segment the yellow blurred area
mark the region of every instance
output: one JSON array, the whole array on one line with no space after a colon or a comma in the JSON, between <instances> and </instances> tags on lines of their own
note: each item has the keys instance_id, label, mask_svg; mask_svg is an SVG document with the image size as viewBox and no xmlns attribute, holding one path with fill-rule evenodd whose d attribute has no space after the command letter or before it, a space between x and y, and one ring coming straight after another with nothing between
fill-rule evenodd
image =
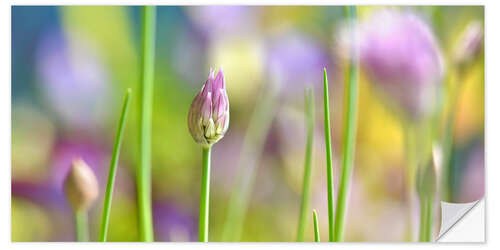
<instances>
[{"instance_id":1,"label":"yellow blurred area","mask_svg":"<svg viewBox=\"0 0 500 250\"><path fill-rule=\"evenodd\" d=\"M262 62L264 61L263 54L263 48L260 41L255 38L245 37L231 37L231 38L220 40L210 49L208 57L208 65L212 65L223 68L227 86L227 91L232 105L242 106L247 105L253 100L247 96L254 94L262 83L263 66Z\"/></svg>"},{"instance_id":2,"label":"yellow blurred area","mask_svg":"<svg viewBox=\"0 0 500 250\"><path fill-rule=\"evenodd\" d=\"M20 241L49 241L53 233L51 219L43 208L34 203L22 198L12 197L11 210L12 214L11 219L12 234L11 239L13 242Z\"/></svg>"},{"instance_id":3,"label":"yellow blurred area","mask_svg":"<svg viewBox=\"0 0 500 250\"><path fill-rule=\"evenodd\" d=\"M25 104L17 104L13 110L12 123L12 161L16 163L16 167L12 169L12 179L20 181L40 182L46 179L49 174L49 162L54 143L55 128L51 121L42 114L30 108ZM34 140L38 144L32 144Z\"/></svg>"},{"instance_id":4,"label":"yellow blurred area","mask_svg":"<svg viewBox=\"0 0 500 250\"><path fill-rule=\"evenodd\" d=\"M359 20L363 20L368 18L375 12L380 10L393 9L400 9L400 7L390 6L384 6L380 5L382 6L360 6L358 9L358 16Z\"/></svg>"},{"instance_id":5,"label":"yellow blurred area","mask_svg":"<svg viewBox=\"0 0 500 250\"><path fill-rule=\"evenodd\" d=\"M288 27L298 22L302 22L307 21L313 19L317 17L317 7L305 6L287 6L285 7L272 6L263 8L262 18L263 28L266 29L272 28L273 29L279 29Z\"/></svg>"},{"instance_id":6,"label":"yellow blurred area","mask_svg":"<svg viewBox=\"0 0 500 250\"><path fill-rule=\"evenodd\" d=\"M390 172L395 171L399 172L404 165L403 122L396 114L393 110L389 109L380 93L375 90L369 83L364 74L360 74L359 91L358 135L356 153L356 171L363 180L363 184L367 192L374 198L384 196L384 193L392 190L385 190L387 179L382 177L391 176Z\"/></svg>"},{"instance_id":7,"label":"yellow blurred area","mask_svg":"<svg viewBox=\"0 0 500 250\"><path fill-rule=\"evenodd\" d=\"M477 63L468 69L463 79L458 79L458 84L462 84L457 105L457 113L455 123L456 130L455 131L455 136L457 143L461 144L467 141L470 137L478 134L479 133L483 133L484 129L484 83L484 65Z\"/></svg>"},{"instance_id":8,"label":"yellow blurred area","mask_svg":"<svg viewBox=\"0 0 500 250\"><path fill-rule=\"evenodd\" d=\"M108 241L115 242L131 242L139 240L138 223L137 213L136 202L133 196L127 195L122 194L124 193L117 193L113 198L113 204L111 210L111 214L109 224ZM100 224L101 217L98 213L94 218L94 222L96 235L97 237L97 232L99 232L98 227Z\"/></svg>"}]
</instances>

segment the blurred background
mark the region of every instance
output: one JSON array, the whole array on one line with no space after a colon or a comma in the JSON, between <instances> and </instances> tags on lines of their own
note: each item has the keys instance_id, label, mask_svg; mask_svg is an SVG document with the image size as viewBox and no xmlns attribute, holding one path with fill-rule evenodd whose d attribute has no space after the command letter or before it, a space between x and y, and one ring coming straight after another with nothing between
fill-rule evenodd
<instances>
[{"instance_id":1,"label":"blurred background","mask_svg":"<svg viewBox=\"0 0 500 250\"><path fill-rule=\"evenodd\" d=\"M224 227L232 190L242 181L249 182L248 208L243 218L240 241L295 241L299 214L305 145L304 88L311 87L315 91L316 115L311 194L311 207L319 211L321 239L327 239L328 233L325 154L322 99L322 68L326 66L329 76L335 179L338 184L343 117L344 73L345 57L339 49L343 29L346 25L343 6L321 7L274 7L222 6L190 7L158 6L157 11L157 29L153 119L152 178L155 241L196 241L201 171L201 149L190 136L187 126L187 113L192 100L207 78L210 68L224 68L230 103L231 120L227 134L213 149L210 225L210 241L224 241ZM127 88L133 89L132 109L127 121L119 163L110 219L109 241L138 241L135 172L137 157L137 103L139 73L141 14L139 7L100 7L84 6L51 7L13 6L12 11L12 155L11 177L12 241L73 241L73 215L62 190L62 183L74 157L82 157L95 172L100 186L100 197L89 213L91 240L97 238L109 162L123 96ZM357 142L346 224L345 241L403 241L406 226L403 170L406 166L402 118L390 108L374 88L371 79L362 67L360 75ZM398 12L411 12L428 25L443 58L442 86L459 81L462 89L457 95L454 139L447 174L449 191L446 200L454 202L471 202L484 196L484 55L482 51L463 68L459 77L449 81L449 61L453 48L470 22L477 21L484 27L484 7L378 7L363 6L357 9L360 23L382 9ZM444 126L449 109L434 108L439 126ZM312 222L310 217L305 240L313 241ZM441 88L442 96L451 95L450 88Z\"/></svg>"}]
</instances>

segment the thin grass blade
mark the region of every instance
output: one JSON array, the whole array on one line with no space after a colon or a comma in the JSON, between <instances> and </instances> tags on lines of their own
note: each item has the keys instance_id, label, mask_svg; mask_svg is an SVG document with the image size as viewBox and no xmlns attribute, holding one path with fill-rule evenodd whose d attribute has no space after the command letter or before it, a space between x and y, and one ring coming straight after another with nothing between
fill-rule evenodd
<instances>
[{"instance_id":1,"label":"thin grass blade","mask_svg":"<svg viewBox=\"0 0 500 250\"><path fill-rule=\"evenodd\" d=\"M355 147L356 137L357 117L358 95L358 67L357 48L352 45L350 52L351 56L351 60L349 61L348 70L346 101L345 119L342 144L342 169L339 187L335 221L335 234L334 241L343 241L345 223L347 196L353 167ZM356 6L346 6L347 17L356 20ZM354 26L351 26L351 40L356 41L355 33L353 30Z\"/></svg>"},{"instance_id":2,"label":"thin grass blade","mask_svg":"<svg viewBox=\"0 0 500 250\"><path fill-rule=\"evenodd\" d=\"M324 126L325 134L326 156L327 180L328 209L329 233L329 240L331 243L334 239L334 192L333 175L332 152L330 129L330 110L329 105L328 82L326 68L324 68L323 71L324 77L323 81L324 89Z\"/></svg>"},{"instance_id":3,"label":"thin grass blade","mask_svg":"<svg viewBox=\"0 0 500 250\"><path fill-rule=\"evenodd\" d=\"M314 94L312 89L308 88L305 92L305 107L306 129L307 133L306 144L303 181L302 196L297 239L300 242L304 241L305 230L307 223L307 215L309 210L310 196L311 169L312 165L313 140L314 134L314 125L315 117L314 113L315 109L314 102Z\"/></svg>"},{"instance_id":4,"label":"thin grass blade","mask_svg":"<svg viewBox=\"0 0 500 250\"><path fill-rule=\"evenodd\" d=\"M315 242L320 242L320 234L319 229L318 218L317 211L315 210L313 210L313 218L314 230L314 234Z\"/></svg>"},{"instance_id":5,"label":"thin grass blade","mask_svg":"<svg viewBox=\"0 0 500 250\"><path fill-rule=\"evenodd\" d=\"M131 94L131 89L128 89L126 93L122 107L118 128L115 138L111 159L110 164L106 189L100 227L99 241L103 242L107 240L107 236L111 206L112 196L114 185L118 161L122 140L125 124L126 119L128 112Z\"/></svg>"}]
</instances>

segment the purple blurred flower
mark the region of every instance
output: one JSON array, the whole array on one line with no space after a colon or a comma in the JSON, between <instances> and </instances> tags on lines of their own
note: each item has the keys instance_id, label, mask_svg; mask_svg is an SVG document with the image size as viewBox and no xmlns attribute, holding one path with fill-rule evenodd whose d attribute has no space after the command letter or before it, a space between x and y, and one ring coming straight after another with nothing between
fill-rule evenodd
<instances>
[{"instance_id":1,"label":"purple blurred flower","mask_svg":"<svg viewBox=\"0 0 500 250\"><path fill-rule=\"evenodd\" d=\"M225 80L222 69L220 69L216 77L215 75L215 71L211 69L208 79L194 99L191 105L188 116L188 126L192 136L196 142L204 146L209 146L221 139L224 135L228 128L229 122L229 103L225 85Z\"/></svg>"},{"instance_id":2,"label":"purple blurred flower","mask_svg":"<svg viewBox=\"0 0 500 250\"><path fill-rule=\"evenodd\" d=\"M200 7L190 7L188 10L191 17L196 25L200 28L202 33L209 38L215 39L221 36L225 36L251 32L253 29L254 23L254 15L252 12L252 7L244 6L204 6Z\"/></svg>"},{"instance_id":3,"label":"purple blurred flower","mask_svg":"<svg viewBox=\"0 0 500 250\"><path fill-rule=\"evenodd\" d=\"M78 37L74 37L55 31L45 33L41 40L37 52L37 70L42 82L41 87L51 106L62 119L62 121L67 123L72 127L91 127L102 120L106 117L106 109L100 107L108 102L108 78L95 52L84 41Z\"/></svg>"},{"instance_id":4,"label":"purple blurred flower","mask_svg":"<svg viewBox=\"0 0 500 250\"><path fill-rule=\"evenodd\" d=\"M476 201L484 197L485 185L484 153L484 147L482 144L480 147L476 147L470 155L464 170L463 178L462 183L460 190L460 195L459 202L469 202Z\"/></svg>"},{"instance_id":5,"label":"purple blurred flower","mask_svg":"<svg viewBox=\"0 0 500 250\"><path fill-rule=\"evenodd\" d=\"M310 38L295 32L291 32L271 39L268 44L267 55L267 64L271 71L284 86L286 90L292 91L299 91L301 96L305 85L310 84L314 86L322 86L314 83L320 83L322 78L321 70L325 67L330 68L329 66L331 63L328 52L322 45Z\"/></svg>"},{"instance_id":6,"label":"purple blurred flower","mask_svg":"<svg viewBox=\"0 0 500 250\"><path fill-rule=\"evenodd\" d=\"M360 63L371 79L381 90L394 99L411 117L416 118L429 112L433 105L435 88L441 81L444 71L444 67L440 50L429 26L414 13L383 10L376 13L359 27L359 49Z\"/></svg>"},{"instance_id":7,"label":"purple blurred flower","mask_svg":"<svg viewBox=\"0 0 500 250\"><path fill-rule=\"evenodd\" d=\"M11 186L13 196L18 196L32 201L36 203L42 204L45 206L53 208L62 207L66 208L66 204L67 202L63 194L63 192L52 185L47 185L47 183L38 184L34 184L29 182L19 181L12 181ZM60 209L63 210L67 209Z\"/></svg>"},{"instance_id":8,"label":"purple blurred flower","mask_svg":"<svg viewBox=\"0 0 500 250\"><path fill-rule=\"evenodd\" d=\"M154 219L155 230L156 238L161 241L179 241L183 242L190 241L195 241L197 238L197 223L195 218L190 214L170 203L166 203L155 203L153 207Z\"/></svg>"}]
</instances>

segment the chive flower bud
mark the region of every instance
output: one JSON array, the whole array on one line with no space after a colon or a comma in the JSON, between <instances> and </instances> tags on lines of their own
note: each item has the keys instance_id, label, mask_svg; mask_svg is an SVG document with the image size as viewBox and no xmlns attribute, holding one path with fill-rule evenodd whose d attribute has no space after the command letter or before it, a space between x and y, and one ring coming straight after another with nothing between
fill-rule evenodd
<instances>
[{"instance_id":1,"label":"chive flower bud","mask_svg":"<svg viewBox=\"0 0 500 250\"><path fill-rule=\"evenodd\" d=\"M228 128L229 122L229 103L225 85L225 79L221 68L215 77L215 71L211 69L207 80L199 92L194 99L191 105L188 116L188 125L191 135L197 143L205 147L208 147L220 140L224 135Z\"/></svg>"},{"instance_id":2,"label":"chive flower bud","mask_svg":"<svg viewBox=\"0 0 500 250\"><path fill-rule=\"evenodd\" d=\"M64 185L64 190L66 194L68 200L70 204L75 212L82 211L87 211L92 205L98 197L99 190L98 183L96 177L89 166L81 159L79 158L74 160L73 160L71 168L65 180Z\"/></svg>"},{"instance_id":3,"label":"chive flower bud","mask_svg":"<svg viewBox=\"0 0 500 250\"><path fill-rule=\"evenodd\" d=\"M473 21L468 24L458 40L457 44L455 46L453 54L454 58L454 63L458 65L463 65L472 60L475 56L479 54L481 48L483 37L483 33L481 25L479 21Z\"/></svg>"}]
</instances>

